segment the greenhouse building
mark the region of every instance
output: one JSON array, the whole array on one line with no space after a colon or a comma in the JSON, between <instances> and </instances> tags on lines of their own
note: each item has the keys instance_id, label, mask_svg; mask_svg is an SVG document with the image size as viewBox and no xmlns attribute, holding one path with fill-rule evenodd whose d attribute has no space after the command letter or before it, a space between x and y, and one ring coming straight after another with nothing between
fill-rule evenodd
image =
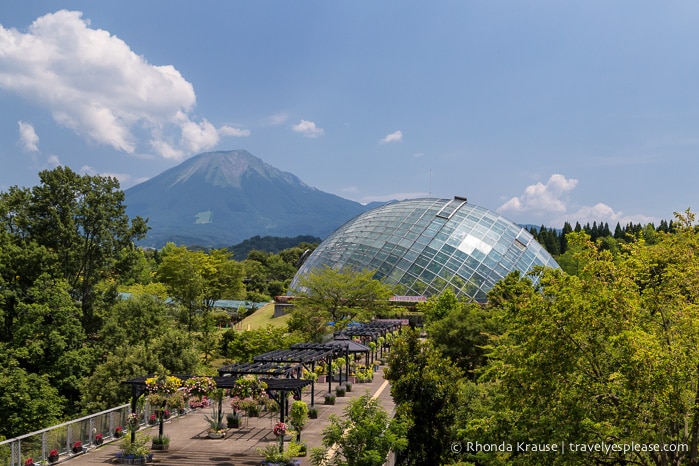
<instances>
[{"instance_id":1,"label":"greenhouse building","mask_svg":"<svg viewBox=\"0 0 699 466\"><path fill-rule=\"evenodd\" d=\"M291 283L291 290L298 290L301 277L316 268L326 266L336 269L375 270L375 278L390 284L400 285L400 293L409 296L432 296L450 288L461 298L482 302L486 300L488 291L501 279L512 271L529 272L536 266L559 267L551 256L527 230L492 211L469 203L462 196L451 199L422 198L390 203L359 215L339 228L320 244L302 265Z\"/></svg>"}]
</instances>

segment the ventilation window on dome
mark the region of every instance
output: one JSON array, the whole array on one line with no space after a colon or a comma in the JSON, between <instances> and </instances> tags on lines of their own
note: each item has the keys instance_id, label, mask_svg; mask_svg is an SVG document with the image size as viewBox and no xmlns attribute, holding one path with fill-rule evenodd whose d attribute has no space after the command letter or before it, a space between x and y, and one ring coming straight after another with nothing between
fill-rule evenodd
<instances>
[{"instance_id":1,"label":"ventilation window on dome","mask_svg":"<svg viewBox=\"0 0 699 466\"><path fill-rule=\"evenodd\" d=\"M435 216L446 219L450 219L453 214L462 206L467 202L464 200L452 200L447 203Z\"/></svg>"}]
</instances>

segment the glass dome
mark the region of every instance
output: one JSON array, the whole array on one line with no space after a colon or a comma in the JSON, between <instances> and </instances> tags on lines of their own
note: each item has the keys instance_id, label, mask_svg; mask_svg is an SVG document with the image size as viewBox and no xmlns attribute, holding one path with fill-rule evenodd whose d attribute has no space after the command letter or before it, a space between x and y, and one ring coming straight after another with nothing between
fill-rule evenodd
<instances>
[{"instance_id":1,"label":"glass dome","mask_svg":"<svg viewBox=\"0 0 699 466\"><path fill-rule=\"evenodd\" d=\"M335 231L317 247L300 268L291 283L291 290L297 290L301 278L316 268L326 266L336 269L375 270L375 279L383 279L386 283L400 285L405 296L432 296L450 288L460 297L481 302L485 302L487 292L501 279L516 269L526 274L536 265L558 268L557 263L529 232L498 214L484 208L467 203L465 198L456 197L452 200L427 198L408 200L387 204L362 214L349 221Z\"/></svg>"}]
</instances>

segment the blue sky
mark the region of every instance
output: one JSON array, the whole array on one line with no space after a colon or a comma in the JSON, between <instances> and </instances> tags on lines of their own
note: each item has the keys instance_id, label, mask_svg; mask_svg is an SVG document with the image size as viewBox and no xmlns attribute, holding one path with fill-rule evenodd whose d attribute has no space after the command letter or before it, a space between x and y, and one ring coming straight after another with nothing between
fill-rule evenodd
<instances>
[{"instance_id":1,"label":"blue sky","mask_svg":"<svg viewBox=\"0 0 699 466\"><path fill-rule=\"evenodd\" d=\"M64 164L81 173L117 176L123 188L131 187L198 153L213 150L244 149L321 190L361 202L427 196L441 197L466 196L470 202L500 212L513 221L561 227L563 222L656 223L686 209L699 210L699 47L699 3L691 1L654 2L638 1L380 1L333 2L319 1L47 1L28 0L0 2L0 188L36 185L38 171Z\"/></svg>"}]
</instances>

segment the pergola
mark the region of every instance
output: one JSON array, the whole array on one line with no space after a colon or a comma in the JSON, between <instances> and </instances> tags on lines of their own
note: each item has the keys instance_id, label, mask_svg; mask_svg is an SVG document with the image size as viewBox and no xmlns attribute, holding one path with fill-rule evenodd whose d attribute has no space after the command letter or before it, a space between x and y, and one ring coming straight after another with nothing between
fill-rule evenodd
<instances>
[{"instance_id":1,"label":"pergola","mask_svg":"<svg viewBox=\"0 0 699 466\"><path fill-rule=\"evenodd\" d=\"M345 378L349 373L349 355L364 353L368 367L370 348L351 339L358 338L364 343L374 341L390 332L401 328L404 323L399 320L376 320L371 322L347 328L335 334L335 339L323 344L309 343L301 343L293 345L289 348L272 351L254 357L252 362L229 364L218 369L219 376L211 377L216 383L217 388L232 389L240 377L247 375L257 375L259 379L267 384L266 393L279 404L280 422L284 422L288 408L287 403L288 394L292 392L295 398L300 399L303 386L312 385L311 406L315 403L315 382L311 379L301 379L303 369L315 371L316 362L325 361L328 367L328 391L332 392L332 373L331 368L333 359L345 356ZM157 375L152 374L127 380L121 383L131 386L131 411L135 414L137 407L137 399L147 391L146 380ZM184 381L196 375L173 375ZM340 383L342 380L342 368L340 368ZM163 429L161 417L160 436ZM219 410L223 399L219 398ZM132 432L132 441L136 433Z\"/></svg>"}]
</instances>

